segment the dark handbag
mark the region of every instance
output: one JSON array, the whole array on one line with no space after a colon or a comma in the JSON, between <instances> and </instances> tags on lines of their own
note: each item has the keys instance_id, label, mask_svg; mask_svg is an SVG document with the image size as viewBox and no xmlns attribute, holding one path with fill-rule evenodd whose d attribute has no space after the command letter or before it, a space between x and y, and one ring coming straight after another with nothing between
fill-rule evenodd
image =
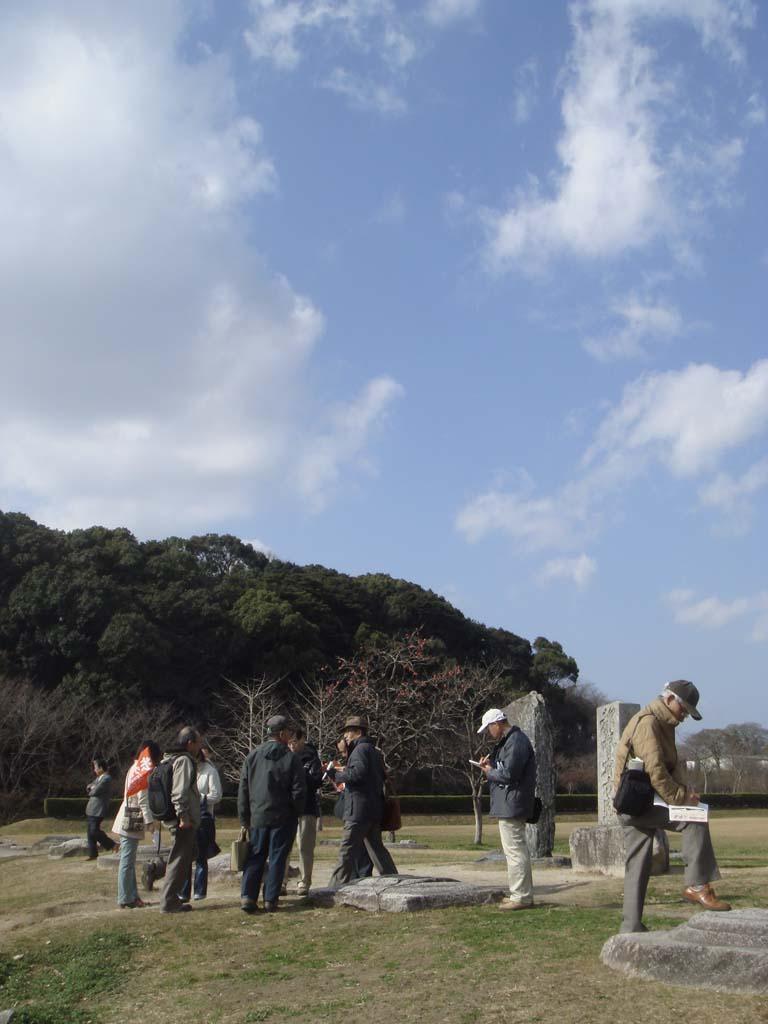
<instances>
[{"instance_id":1,"label":"dark handbag","mask_svg":"<svg viewBox=\"0 0 768 1024\"><path fill-rule=\"evenodd\" d=\"M383 790L384 804L381 825L381 831L394 832L400 830L402 826L400 802L398 798L393 784L390 779L385 779Z\"/></svg>"},{"instance_id":2,"label":"dark handbag","mask_svg":"<svg viewBox=\"0 0 768 1024\"><path fill-rule=\"evenodd\" d=\"M525 820L529 824L535 824L539 821L543 807L541 799L537 796L534 799L533 808L530 816Z\"/></svg>"},{"instance_id":3,"label":"dark handbag","mask_svg":"<svg viewBox=\"0 0 768 1024\"><path fill-rule=\"evenodd\" d=\"M620 782L613 800L613 806L617 813L635 817L643 815L652 807L654 799L654 791L649 775L646 771L634 769L627 770L627 765L632 748L632 741L640 720L640 717L636 723L629 742L625 763Z\"/></svg>"},{"instance_id":4,"label":"dark handbag","mask_svg":"<svg viewBox=\"0 0 768 1024\"><path fill-rule=\"evenodd\" d=\"M384 798L384 807L381 824L382 831L393 832L400 830L402 826L400 802L398 797L392 796L388 796Z\"/></svg>"}]
</instances>

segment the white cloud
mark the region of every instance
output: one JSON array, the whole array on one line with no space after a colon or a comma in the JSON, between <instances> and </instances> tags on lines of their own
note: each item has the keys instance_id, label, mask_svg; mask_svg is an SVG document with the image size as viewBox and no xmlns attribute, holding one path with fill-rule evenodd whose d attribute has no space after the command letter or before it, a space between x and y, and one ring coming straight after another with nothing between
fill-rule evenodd
<instances>
[{"instance_id":1,"label":"white cloud","mask_svg":"<svg viewBox=\"0 0 768 1024\"><path fill-rule=\"evenodd\" d=\"M583 553L575 558L561 558L550 560L543 567L539 576L541 583L547 583L557 580L565 580L573 583L581 589L587 586L596 572L597 566L595 559Z\"/></svg>"},{"instance_id":2,"label":"white cloud","mask_svg":"<svg viewBox=\"0 0 768 1024\"><path fill-rule=\"evenodd\" d=\"M531 57L515 71L515 88L513 96L513 116L516 124L524 124L529 120L535 107L539 85L538 66L536 59Z\"/></svg>"},{"instance_id":3,"label":"white cloud","mask_svg":"<svg viewBox=\"0 0 768 1024\"><path fill-rule=\"evenodd\" d=\"M301 42L319 36L335 36L351 48L365 52L376 51L390 66L403 67L413 60L417 51L415 43L408 34L392 0L250 0L252 23L245 33L245 40L253 58L268 60L282 70L293 70L302 59Z\"/></svg>"},{"instance_id":4,"label":"white cloud","mask_svg":"<svg viewBox=\"0 0 768 1024\"><path fill-rule=\"evenodd\" d=\"M299 456L316 436L325 414L307 390L307 373L324 321L314 305L266 267L242 229L244 206L275 189L277 177L257 123L239 113L230 68L222 57L203 52L191 63L179 58L180 43L188 27L188 6L175 0L139 0L129 5L74 4L66 13L52 0L48 3L6 5L4 31L0 39L0 221L0 283L4 297L2 332L4 363L0 386L0 507L19 506L50 525L125 524L145 533L204 529L211 522L248 515L264 496L297 485ZM369 424L361 421L357 448L348 458L359 461ZM339 450L334 466L338 477L350 448Z\"/></svg>"},{"instance_id":5,"label":"white cloud","mask_svg":"<svg viewBox=\"0 0 768 1024\"><path fill-rule=\"evenodd\" d=\"M649 302L631 296L613 305L613 314L622 322L620 327L611 333L586 339L582 347L598 361L605 362L642 356L646 354L649 341L672 339L681 333L683 326L682 317L675 307L656 302Z\"/></svg>"},{"instance_id":6,"label":"white cloud","mask_svg":"<svg viewBox=\"0 0 768 1024\"><path fill-rule=\"evenodd\" d=\"M425 13L427 20L438 26L443 27L460 20L464 20L474 16L479 12L483 0L428 0L425 9Z\"/></svg>"},{"instance_id":7,"label":"white cloud","mask_svg":"<svg viewBox=\"0 0 768 1024\"><path fill-rule=\"evenodd\" d=\"M699 495L703 504L720 508L731 514L736 511L741 503L768 485L768 458L764 458L753 464L744 474L736 478L727 473L721 473L711 481L700 489Z\"/></svg>"},{"instance_id":8,"label":"white cloud","mask_svg":"<svg viewBox=\"0 0 768 1024\"><path fill-rule=\"evenodd\" d=\"M752 618L751 639L756 642L768 641L768 590L748 597L737 597L727 602L716 596L698 598L695 592L687 589L672 590L665 598L666 602L672 609L675 622L707 630L719 629L739 619Z\"/></svg>"},{"instance_id":9,"label":"white cloud","mask_svg":"<svg viewBox=\"0 0 768 1024\"><path fill-rule=\"evenodd\" d=\"M697 193L693 209L687 201L693 178L705 195L708 181L721 198L727 181L733 173L740 140L703 140L696 147L704 158L693 166L674 166L674 148L665 151L661 129L683 116L672 76L658 72L656 54L640 37L642 29L653 20L675 18L689 21L700 33L705 45L717 45L733 60L740 59L739 32L753 24L751 5L734 0L707 0L693 5L686 0L589 0L571 5L574 39L562 105L564 127L557 148L560 165L553 196L545 194L536 178L517 194L508 209L482 211L488 238L487 257L489 268L498 273L517 265L532 271L560 252L590 258L611 256L643 247L656 238L666 238L680 254L688 251L680 239L686 216L700 213L701 196Z\"/></svg>"},{"instance_id":10,"label":"white cloud","mask_svg":"<svg viewBox=\"0 0 768 1024\"><path fill-rule=\"evenodd\" d=\"M604 505L610 496L620 492L655 465L661 465L677 478L693 477L715 470L726 455L761 435L768 426L768 360L758 361L746 372L722 370L709 364L693 364L682 370L645 375L628 385L619 403L605 415L583 457L580 472L549 495L533 495L533 482L508 490L497 487L469 500L457 515L455 525L468 541L475 542L493 533L506 534L520 550L573 549L596 535L602 524ZM761 485L765 471L761 463L740 487L755 490ZM726 493L723 485L712 494Z\"/></svg>"},{"instance_id":11,"label":"white cloud","mask_svg":"<svg viewBox=\"0 0 768 1024\"><path fill-rule=\"evenodd\" d=\"M621 403L604 419L597 433L595 442L587 454L587 463L622 453L629 455L650 455L663 463L677 476L692 476L713 468L724 454L761 433L768 425L768 360L760 360L744 373L733 370L721 370L709 364L692 364L682 370L646 375L626 387Z\"/></svg>"},{"instance_id":12,"label":"white cloud","mask_svg":"<svg viewBox=\"0 0 768 1024\"><path fill-rule=\"evenodd\" d=\"M747 112L746 119L748 124L755 126L760 126L766 123L767 115L765 102L762 96L758 93L754 93L749 96L747 103Z\"/></svg>"},{"instance_id":13,"label":"white cloud","mask_svg":"<svg viewBox=\"0 0 768 1024\"><path fill-rule=\"evenodd\" d=\"M400 115L406 112L407 104L404 98L394 87L366 78L361 77L341 68L335 68L322 83L322 87L345 97L353 108L363 111L372 111L385 115Z\"/></svg>"},{"instance_id":14,"label":"white cloud","mask_svg":"<svg viewBox=\"0 0 768 1024\"><path fill-rule=\"evenodd\" d=\"M339 478L342 467L361 454L370 430L382 421L392 403L403 395L403 388L390 377L380 377L371 381L358 399L350 403L339 406L332 415L330 429L307 443L297 468L298 484L299 491L308 499L317 511L324 506Z\"/></svg>"},{"instance_id":15,"label":"white cloud","mask_svg":"<svg viewBox=\"0 0 768 1024\"><path fill-rule=\"evenodd\" d=\"M254 550L267 556L271 560L275 558L276 556L275 552L266 544L259 539L255 538L247 539L243 538L243 543L251 546Z\"/></svg>"}]
</instances>

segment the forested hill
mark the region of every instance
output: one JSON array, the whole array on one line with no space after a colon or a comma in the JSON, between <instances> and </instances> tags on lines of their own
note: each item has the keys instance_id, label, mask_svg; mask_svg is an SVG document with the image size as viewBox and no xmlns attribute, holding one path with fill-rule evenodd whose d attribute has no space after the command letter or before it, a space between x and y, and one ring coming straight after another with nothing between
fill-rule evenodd
<instances>
[{"instance_id":1,"label":"forested hill","mask_svg":"<svg viewBox=\"0 0 768 1024\"><path fill-rule=\"evenodd\" d=\"M271 559L231 535L213 535L140 542L126 529L93 528L62 533L39 525L21 513L0 513L0 673L51 689L60 683L84 693L112 698L135 696L145 701L162 700L191 711L201 708L226 677L240 681L264 673L292 680L334 664L336 657L350 655L383 635L390 636L419 627L442 643L446 657L463 662L495 661L504 664L509 680L523 690L533 687L537 670L529 641L506 631L488 628L467 618L443 598L412 583L377 574L353 577L316 565L300 566Z\"/></svg>"}]
</instances>

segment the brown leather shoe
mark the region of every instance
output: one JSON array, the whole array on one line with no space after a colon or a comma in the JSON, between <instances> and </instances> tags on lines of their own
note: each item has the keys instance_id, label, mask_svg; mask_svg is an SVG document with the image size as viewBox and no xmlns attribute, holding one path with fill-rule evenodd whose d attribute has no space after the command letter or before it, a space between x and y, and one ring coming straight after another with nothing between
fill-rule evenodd
<instances>
[{"instance_id":1,"label":"brown leather shoe","mask_svg":"<svg viewBox=\"0 0 768 1024\"><path fill-rule=\"evenodd\" d=\"M695 889L689 886L683 891L684 898L699 905L705 909L711 911L729 911L732 909L730 904L719 899L711 885L707 884L702 889Z\"/></svg>"}]
</instances>

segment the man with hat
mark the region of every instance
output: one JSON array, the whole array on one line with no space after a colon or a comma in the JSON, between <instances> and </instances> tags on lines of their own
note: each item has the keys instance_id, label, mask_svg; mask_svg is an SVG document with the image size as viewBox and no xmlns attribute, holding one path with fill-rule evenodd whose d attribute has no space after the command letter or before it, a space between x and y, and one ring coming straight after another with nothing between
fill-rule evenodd
<instances>
[{"instance_id":1,"label":"man with hat","mask_svg":"<svg viewBox=\"0 0 768 1024\"><path fill-rule=\"evenodd\" d=\"M731 906L717 897L711 883L721 877L713 849L708 822L670 821L668 808L654 804L641 815L618 815L623 825L626 851L622 932L645 932L642 915L650 873L654 832L660 828L681 832L686 886L683 897L709 911L729 911ZM675 680L667 684L660 696L631 718L622 735L617 750L614 782L617 789L630 756L639 758L655 792L668 806L697 805L700 798L694 789L687 786L677 754L674 731L689 715L698 722L702 717L698 710L699 691L691 681Z\"/></svg>"},{"instance_id":2,"label":"man with hat","mask_svg":"<svg viewBox=\"0 0 768 1024\"><path fill-rule=\"evenodd\" d=\"M299 816L304 810L306 795L305 771L299 756L291 751L288 745L294 734L294 728L285 716L275 715L266 722L267 740L248 754L242 766L238 794L238 811L240 824L250 832L250 851L243 873L241 891L241 909L247 913L256 913L263 874L268 860L267 878L264 887L264 911L276 912L290 851L296 834Z\"/></svg>"},{"instance_id":3,"label":"man with hat","mask_svg":"<svg viewBox=\"0 0 768 1024\"><path fill-rule=\"evenodd\" d=\"M362 851L366 849L377 871L382 875L397 875L398 871L390 854L383 844L381 836L381 823L384 807L384 785L385 775L384 758L368 735L368 722L360 716L352 716L344 722L343 735L347 748L347 764L341 772L330 762L326 774L335 781L344 784L343 822L344 830L340 847L340 859L329 881L329 887L337 888L357 877L355 866Z\"/></svg>"},{"instance_id":4,"label":"man with hat","mask_svg":"<svg viewBox=\"0 0 768 1024\"><path fill-rule=\"evenodd\" d=\"M490 756L483 757L479 763L490 785L490 817L497 817L502 846L507 862L509 896L499 904L500 909L515 911L533 906L533 890L531 860L526 838L526 822L534 810L536 779L536 761L533 748L527 736L517 726L510 724L501 708L492 708L484 712L478 734L487 733L495 744Z\"/></svg>"}]
</instances>

